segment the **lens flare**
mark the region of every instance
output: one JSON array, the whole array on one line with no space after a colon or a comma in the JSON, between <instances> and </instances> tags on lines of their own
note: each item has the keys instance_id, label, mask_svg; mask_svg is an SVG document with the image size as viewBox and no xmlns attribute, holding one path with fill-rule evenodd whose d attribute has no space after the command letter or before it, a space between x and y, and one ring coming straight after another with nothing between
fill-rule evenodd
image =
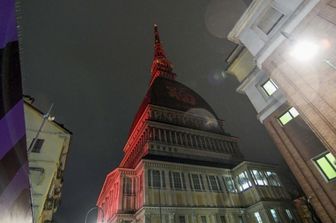
<instances>
[{"instance_id":1,"label":"lens flare","mask_svg":"<svg viewBox=\"0 0 336 223\"><path fill-rule=\"evenodd\" d=\"M308 41L302 41L296 43L290 53L291 56L300 61L307 61L311 59L317 54L318 50L318 46L312 42Z\"/></svg>"}]
</instances>

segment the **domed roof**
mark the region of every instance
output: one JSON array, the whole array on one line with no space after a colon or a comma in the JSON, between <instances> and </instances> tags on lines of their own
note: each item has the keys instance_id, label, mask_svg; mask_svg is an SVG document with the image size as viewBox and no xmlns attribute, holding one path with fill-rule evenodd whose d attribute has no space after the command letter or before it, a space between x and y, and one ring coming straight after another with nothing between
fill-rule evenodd
<instances>
[{"instance_id":1,"label":"domed roof","mask_svg":"<svg viewBox=\"0 0 336 223\"><path fill-rule=\"evenodd\" d=\"M211 113L214 117L218 118L217 117L214 111L208 103L198 94L194 91L188 87L174 80L167 79L165 78L159 77L154 80L154 82L149 89L146 94L145 99L149 105L151 104L169 108L174 109L185 112L195 108L199 108L204 109Z\"/></svg>"},{"instance_id":2,"label":"domed roof","mask_svg":"<svg viewBox=\"0 0 336 223\"><path fill-rule=\"evenodd\" d=\"M157 77L153 82L147 92L136 115L131 127L130 134L145 109L150 104L164 107L177 110L179 111L192 113L199 116L205 116L204 118L218 119L217 115L208 103L197 93L185 85L174 80L169 79L161 77Z\"/></svg>"}]
</instances>

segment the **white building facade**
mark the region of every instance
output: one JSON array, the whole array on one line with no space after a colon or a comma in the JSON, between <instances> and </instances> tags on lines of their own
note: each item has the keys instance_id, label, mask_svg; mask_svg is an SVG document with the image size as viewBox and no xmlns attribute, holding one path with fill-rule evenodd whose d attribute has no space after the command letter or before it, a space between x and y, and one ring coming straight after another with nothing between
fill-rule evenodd
<instances>
[{"instance_id":1,"label":"white building facade","mask_svg":"<svg viewBox=\"0 0 336 223\"><path fill-rule=\"evenodd\" d=\"M31 183L32 199L33 206L34 222L39 223L45 223L52 222L52 216L56 211L61 198L61 191L63 184L63 174L69 150L70 142L72 133L61 125L53 120L46 120L40 131L39 131L44 119L44 114L32 105L32 98L26 98L24 107L26 127L27 143L27 147L30 149L28 153L29 167L29 174Z\"/></svg>"},{"instance_id":2,"label":"white building facade","mask_svg":"<svg viewBox=\"0 0 336 223\"><path fill-rule=\"evenodd\" d=\"M266 128L306 195L306 204L315 208L309 212L300 214L308 223L318 216L322 222L334 222L336 218L336 168L335 153L336 143L335 125L336 109L335 78L336 70L334 53L336 33L336 0L254 0L236 24L228 36L228 39L239 45L228 59L228 72L236 76L241 83L237 91L247 95L256 110L258 119Z\"/></svg>"}]
</instances>

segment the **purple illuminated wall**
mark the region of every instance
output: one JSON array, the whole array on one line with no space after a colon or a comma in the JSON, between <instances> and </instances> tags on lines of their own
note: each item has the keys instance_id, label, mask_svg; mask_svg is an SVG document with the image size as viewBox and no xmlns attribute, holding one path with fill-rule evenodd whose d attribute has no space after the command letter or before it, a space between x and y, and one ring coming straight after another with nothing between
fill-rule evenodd
<instances>
[{"instance_id":1,"label":"purple illuminated wall","mask_svg":"<svg viewBox=\"0 0 336 223\"><path fill-rule=\"evenodd\" d=\"M30 191L28 173L28 167L23 106L20 65L19 52L17 37L15 8L15 0L0 0L0 222L5 223L28 223L32 222L32 217Z\"/></svg>"}]
</instances>

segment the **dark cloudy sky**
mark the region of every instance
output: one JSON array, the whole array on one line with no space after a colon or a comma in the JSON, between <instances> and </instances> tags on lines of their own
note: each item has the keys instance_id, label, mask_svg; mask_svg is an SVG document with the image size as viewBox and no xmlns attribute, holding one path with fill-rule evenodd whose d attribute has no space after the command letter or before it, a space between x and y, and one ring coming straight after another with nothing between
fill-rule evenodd
<instances>
[{"instance_id":1,"label":"dark cloudy sky","mask_svg":"<svg viewBox=\"0 0 336 223\"><path fill-rule=\"evenodd\" d=\"M247 159L275 163L281 162L279 155L263 127L256 119L256 113L246 97L235 92L238 84L234 77L220 75L225 69L225 60L234 47L225 37L246 8L249 1L237 0L132 0L32 0L23 2L23 56L24 92L34 97L38 106L45 111L51 103L55 103L54 112L57 120L74 132L71 150L66 168L62 202L56 217L56 222L63 223L83 222L87 210L94 206L106 174L117 166L122 156L122 150L132 120L145 93L150 76L150 67L153 56L153 24L158 23L163 44L169 58L172 62L179 81L194 89L209 102L220 117L225 120L227 131L241 138L240 146Z\"/></svg>"}]
</instances>

